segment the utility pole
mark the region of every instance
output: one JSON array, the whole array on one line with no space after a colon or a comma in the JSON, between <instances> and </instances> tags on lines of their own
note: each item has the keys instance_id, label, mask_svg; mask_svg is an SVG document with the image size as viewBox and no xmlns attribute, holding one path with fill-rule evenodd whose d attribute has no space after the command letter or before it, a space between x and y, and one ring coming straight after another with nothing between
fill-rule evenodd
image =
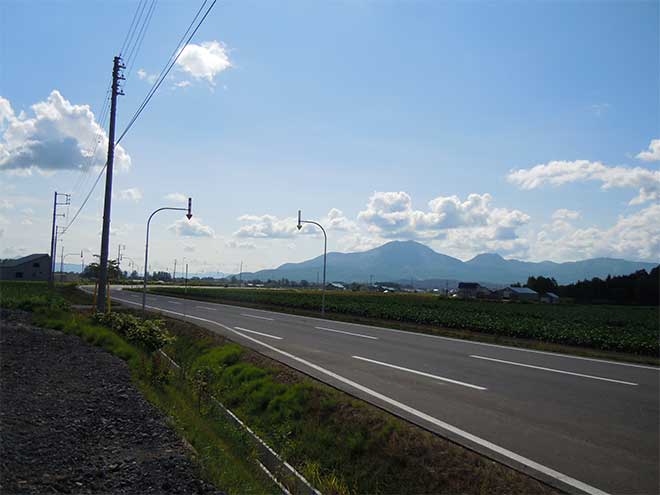
<instances>
[{"instance_id":1,"label":"utility pole","mask_svg":"<svg viewBox=\"0 0 660 495\"><path fill-rule=\"evenodd\" d=\"M242 287L242 277L243 265L243 261L240 262L239 277L239 287Z\"/></svg>"},{"instance_id":2,"label":"utility pole","mask_svg":"<svg viewBox=\"0 0 660 495\"><path fill-rule=\"evenodd\" d=\"M70 204L70 194L59 193L55 191L54 194L53 213L51 239L51 248L50 252L51 264L49 278L49 287L53 289L54 283L54 275L56 264L56 259L57 217L64 217L64 214L57 214L57 207ZM57 200L61 196L65 197L62 203Z\"/></svg>"},{"instance_id":3,"label":"utility pole","mask_svg":"<svg viewBox=\"0 0 660 495\"><path fill-rule=\"evenodd\" d=\"M121 58L115 55L113 65L109 133L106 169L105 196L101 245L101 253L99 269L97 307L97 311L101 312L105 312L106 308L106 291L108 279L108 263L109 247L111 206L113 171L115 139L116 109L117 103L117 95L124 95L119 86L119 81L125 79L119 72L126 67L121 62Z\"/></svg>"},{"instance_id":4,"label":"utility pole","mask_svg":"<svg viewBox=\"0 0 660 495\"><path fill-rule=\"evenodd\" d=\"M120 268L120 263L123 258L122 251L125 251L126 247L126 245L118 244L117 264L119 270Z\"/></svg>"},{"instance_id":5,"label":"utility pole","mask_svg":"<svg viewBox=\"0 0 660 495\"><path fill-rule=\"evenodd\" d=\"M176 271L177 261L175 257L174 261L173 276L173 282L176 282Z\"/></svg>"}]
</instances>

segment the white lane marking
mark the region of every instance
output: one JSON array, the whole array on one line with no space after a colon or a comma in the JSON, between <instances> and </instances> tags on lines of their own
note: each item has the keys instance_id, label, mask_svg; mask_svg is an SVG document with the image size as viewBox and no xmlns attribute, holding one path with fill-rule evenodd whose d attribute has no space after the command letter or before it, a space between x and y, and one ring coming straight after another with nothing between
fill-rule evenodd
<instances>
[{"instance_id":1,"label":"white lane marking","mask_svg":"<svg viewBox=\"0 0 660 495\"><path fill-rule=\"evenodd\" d=\"M387 363L358 356L353 355L352 357L356 359L380 365L403 371L409 372L415 374L446 382L471 388L482 391L487 390L485 387L483 387L443 377L424 372L403 367Z\"/></svg>"},{"instance_id":2,"label":"white lane marking","mask_svg":"<svg viewBox=\"0 0 660 495\"><path fill-rule=\"evenodd\" d=\"M181 303L182 302L172 301L168 301L170 305L171 304L180 305Z\"/></svg>"},{"instance_id":3,"label":"white lane marking","mask_svg":"<svg viewBox=\"0 0 660 495\"><path fill-rule=\"evenodd\" d=\"M544 367L526 364L503 360L481 356L475 355L470 355L470 357L485 360L507 364L530 368L546 371L570 375L592 379L617 383L634 386L638 386L638 384L636 383L590 375L567 371Z\"/></svg>"},{"instance_id":4,"label":"white lane marking","mask_svg":"<svg viewBox=\"0 0 660 495\"><path fill-rule=\"evenodd\" d=\"M282 316L319 321L329 323L355 326L375 330L379 330L403 334L414 337L422 337L456 342L464 344L476 345L506 349L516 351L534 353L557 357L597 362L607 364L660 371L660 367L655 366L635 364L610 360L570 355L556 352L544 351L523 348L468 340L429 334L419 332L400 330L370 325L347 322L336 320L331 320L309 316L294 315L294 314L249 308L252 311L257 311L278 316ZM217 305L230 309L244 308L242 306L213 303Z\"/></svg>"},{"instance_id":5,"label":"white lane marking","mask_svg":"<svg viewBox=\"0 0 660 495\"><path fill-rule=\"evenodd\" d=\"M212 311L217 311L217 309L216 308L212 308L203 306L194 306L197 308Z\"/></svg>"},{"instance_id":6,"label":"white lane marking","mask_svg":"<svg viewBox=\"0 0 660 495\"><path fill-rule=\"evenodd\" d=\"M264 317L256 315L246 314L242 313L239 315L243 316L248 317L265 320L273 321L274 319L275 318Z\"/></svg>"},{"instance_id":7,"label":"white lane marking","mask_svg":"<svg viewBox=\"0 0 660 495\"><path fill-rule=\"evenodd\" d=\"M147 308L201 321L219 326L244 338L260 345L274 352L298 362L364 393L389 404L401 410L419 418L444 430L510 459L584 492L590 495L609 495L608 493L550 468L470 433L389 397L304 359L235 330L228 326L221 323L203 318L185 314L148 305ZM141 304L114 298L118 300L139 306Z\"/></svg>"},{"instance_id":8,"label":"white lane marking","mask_svg":"<svg viewBox=\"0 0 660 495\"><path fill-rule=\"evenodd\" d=\"M378 337L368 336L366 335L349 332L333 329L322 327L315 327L315 329L344 334L359 337L376 340L378 340Z\"/></svg>"},{"instance_id":9,"label":"white lane marking","mask_svg":"<svg viewBox=\"0 0 660 495\"><path fill-rule=\"evenodd\" d=\"M255 334L274 339L281 340L282 340L282 337L276 336L269 334L263 333L256 331L247 329L240 327L236 326L238 327L234 327L235 329Z\"/></svg>"}]
</instances>

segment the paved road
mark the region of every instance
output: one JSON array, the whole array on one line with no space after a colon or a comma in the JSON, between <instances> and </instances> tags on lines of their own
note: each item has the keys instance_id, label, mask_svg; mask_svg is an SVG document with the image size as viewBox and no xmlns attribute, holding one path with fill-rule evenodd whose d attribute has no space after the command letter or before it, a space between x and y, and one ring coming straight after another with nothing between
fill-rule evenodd
<instances>
[{"instance_id":1,"label":"paved road","mask_svg":"<svg viewBox=\"0 0 660 495\"><path fill-rule=\"evenodd\" d=\"M188 319L427 428L554 483L573 492L625 494L659 494L659 418L660 373L658 368L588 359L459 340L388 329L149 294L146 304L171 316ZM141 294L116 290L111 291L113 299L135 304L141 302Z\"/></svg>"}]
</instances>

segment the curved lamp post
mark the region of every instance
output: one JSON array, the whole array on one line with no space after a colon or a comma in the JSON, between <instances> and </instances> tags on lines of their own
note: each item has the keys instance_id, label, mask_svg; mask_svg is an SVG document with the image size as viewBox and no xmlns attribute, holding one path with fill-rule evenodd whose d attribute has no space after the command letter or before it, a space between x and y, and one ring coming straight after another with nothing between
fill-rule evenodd
<instances>
[{"instance_id":1,"label":"curved lamp post","mask_svg":"<svg viewBox=\"0 0 660 495\"><path fill-rule=\"evenodd\" d=\"M302 224L311 224L315 225L319 227L323 233L324 237L324 243L323 266L323 275L322 298L322 303L321 314L324 315L325 313L325 301L326 279L326 266L327 244L327 235L325 230L322 225L314 221L301 220L301 209L298 212L298 222L297 226L298 230L302 230Z\"/></svg>"},{"instance_id":2,"label":"curved lamp post","mask_svg":"<svg viewBox=\"0 0 660 495\"><path fill-rule=\"evenodd\" d=\"M64 252L61 256L60 269L60 282L64 281L63 280L63 268L64 262L67 256L74 256L78 255L78 253L70 253L64 254ZM79 254L80 254L80 258L82 259L83 258L83 254L82 249Z\"/></svg>"},{"instance_id":3,"label":"curved lamp post","mask_svg":"<svg viewBox=\"0 0 660 495\"><path fill-rule=\"evenodd\" d=\"M150 223L153 216L160 211L166 210L187 211L186 216L189 221L192 217L191 209L192 203L192 199L188 198L188 208L166 207L160 208L152 212L148 219L146 227L145 259L144 266L143 294L142 297L142 312L145 313L146 309L146 294L148 271L148 256Z\"/></svg>"}]
</instances>

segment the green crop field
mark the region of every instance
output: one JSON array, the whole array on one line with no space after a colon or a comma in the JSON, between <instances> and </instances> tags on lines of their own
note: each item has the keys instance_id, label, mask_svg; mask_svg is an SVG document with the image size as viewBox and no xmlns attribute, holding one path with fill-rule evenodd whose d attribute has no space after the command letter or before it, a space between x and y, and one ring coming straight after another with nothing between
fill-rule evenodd
<instances>
[{"instance_id":1,"label":"green crop field","mask_svg":"<svg viewBox=\"0 0 660 495\"><path fill-rule=\"evenodd\" d=\"M366 318L481 332L496 335L538 340L546 342L659 357L660 353L658 307L563 304L558 305L452 300L432 295L354 293L350 292L329 292L326 296L326 312ZM315 311L320 308L321 294L317 291L187 288L187 297L208 301L247 304ZM185 289L162 287L152 290L157 293L183 296Z\"/></svg>"}]
</instances>

